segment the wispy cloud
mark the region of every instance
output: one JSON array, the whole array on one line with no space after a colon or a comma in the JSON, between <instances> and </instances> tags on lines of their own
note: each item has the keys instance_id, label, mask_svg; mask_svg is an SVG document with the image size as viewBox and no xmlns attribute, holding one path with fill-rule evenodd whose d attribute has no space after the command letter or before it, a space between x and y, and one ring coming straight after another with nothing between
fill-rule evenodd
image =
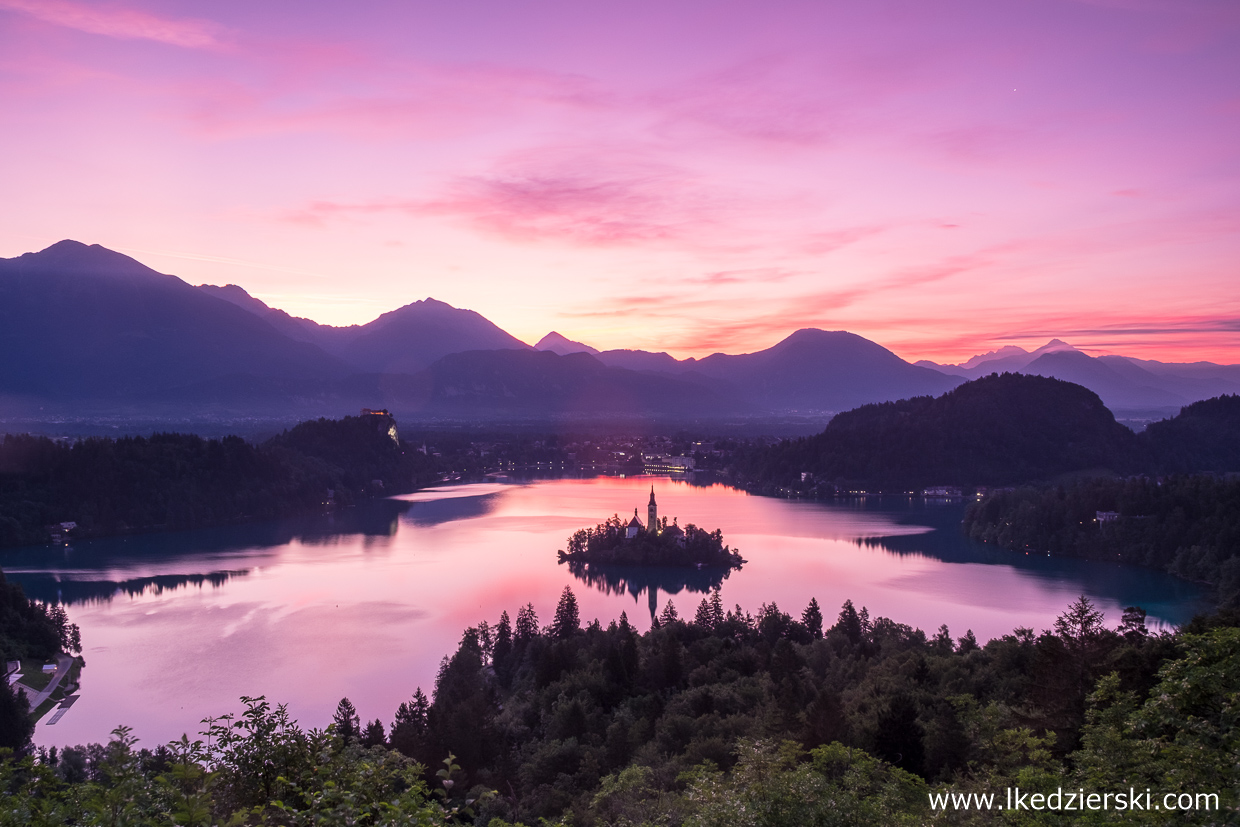
<instances>
[{"instance_id":1,"label":"wispy cloud","mask_svg":"<svg viewBox=\"0 0 1240 827\"><path fill-rule=\"evenodd\" d=\"M900 269L883 276L860 282L791 295L755 296L726 295L705 290L685 291L614 297L606 307L585 308L564 312L564 316L583 319L603 319L619 313L650 322L679 319L676 332L660 336L660 347L686 353L735 352L739 349L753 349L753 342L774 343L796 330L805 327L842 328L841 311L884 294L896 294L985 268L993 262L987 254L950 257L938 264ZM753 277L743 280L750 284L762 282L761 271L750 271Z\"/></svg>"},{"instance_id":2,"label":"wispy cloud","mask_svg":"<svg viewBox=\"0 0 1240 827\"><path fill-rule=\"evenodd\" d=\"M675 243L681 248L742 249L753 242L741 242L746 222L756 207L737 194L729 193L684 170L625 156L624 152L600 147L595 155L539 151L536 159L501 164L490 174L457 177L447 182L439 193L427 199L383 199L366 202L317 201L285 215L286 220L317 226L329 220L396 212L418 217L439 217L454 220L484 232L520 242L551 241L591 247ZM545 155L561 155L553 161Z\"/></svg>"},{"instance_id":3,"label":"wispy cloud","mask_svg":"<svg viewBox=\"0 0 1240 827\"><path fill-rule=\"evenodd\" d=\"M0 0L0 8L24 13L48 23L94 34L123 39L149 40L185 48L200 49L218 48L223 45L224 29L213 22L196 19L170 19L156 16L145 12L120 6L80 3L69 0Z\"/></svg>"}]
</instances>

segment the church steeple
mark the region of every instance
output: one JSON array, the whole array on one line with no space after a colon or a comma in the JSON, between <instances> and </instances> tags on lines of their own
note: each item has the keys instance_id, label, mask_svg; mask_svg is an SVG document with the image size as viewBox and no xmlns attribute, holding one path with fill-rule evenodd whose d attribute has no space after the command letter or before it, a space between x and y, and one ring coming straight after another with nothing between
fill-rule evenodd
<instances>
[{"instance_id":1,"label":"church steeple","mask_svg":"<svg viewBox=\"0 0 1240 827\"><path fill-rule=\"evenodd\" d=\"M648 516L647 531L657 534L659 533L657 513L657 508L653 486L652 485L650 498L648 506Z\"/></svg>"}]
</instances>

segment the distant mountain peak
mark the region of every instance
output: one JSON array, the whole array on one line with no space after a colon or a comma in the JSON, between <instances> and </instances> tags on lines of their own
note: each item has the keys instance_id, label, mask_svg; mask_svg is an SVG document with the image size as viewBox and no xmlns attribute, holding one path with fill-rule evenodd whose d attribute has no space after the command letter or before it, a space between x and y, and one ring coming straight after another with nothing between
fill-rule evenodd
<instances>
[{"instance_id":1,"label":"distant mountain peak","mask_svg":"<svg viewBox=\"0 0 1240 827\"><path fill-rule=\"evenodd\" d=\"M598 356L600 351L583 343L568 339L556 331L552 331L545 336L535 345L535 349L541 351L550 351L562 356L572 353L583 352Z\"/></svg>"},{"instance_id":2,"label":"distant mountain peak","mask_svg":"<svg viewBox=\"0 0 1240 827\"><path fill-rule=\"evenodd\" d=\"M1028 355L1028 351L1020 347L1012 345L1006 345L998 349L984 354L976 355L955 367L966 369L970 369L981 363L995 359L1016 356Z\"/></svg>"},{"instance_id":3,"label":"distant mountain peak","mask_svg":"<svg viewBox=\"0 0 1240 827\"><path fill-rule=\"evenodd\" d=\"M90 245L71 239L65 239L37 252L26 253L14 259L24 268L38 271L53 270L64 273L100 275L104 276L125 275L163 275L132 258L97 244Z\"/></svg>"},{"instance_id":4,"label":"distant mountain peak","mask_svg":"<svg viewBox=\"0 0 1240 827\"><path fill-rule=\"evenodd\" d=\"M1063 351L1067 351L1082 352L1078 349L1065 341L1055 338L1033 351L1031 355L1038 356L1047 353Z\"/></svg>"}]
</instances>

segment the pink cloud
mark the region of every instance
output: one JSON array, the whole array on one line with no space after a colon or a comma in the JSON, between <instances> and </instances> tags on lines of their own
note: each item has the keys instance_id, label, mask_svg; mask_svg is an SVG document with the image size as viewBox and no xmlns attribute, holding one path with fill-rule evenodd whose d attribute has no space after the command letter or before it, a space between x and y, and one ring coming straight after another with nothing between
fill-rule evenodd
<instances>
[{"instance_id":1,"label":"pink cloud","mask_svg":"<svg viewBox=\"0 0 1240 827\"><path fill-rule=\"evenodd\" d=\"M424 200L391 198L357 203L318 201L284 216L295 223L318 225L328 220L395 212L415 217L444 217L478 230L516 242L555 242L592 247L675 243L685 248L740 249L739 233L760 205L753 204L682 169L622 156L630 154L620 149L599 147L597 157L550 148L502 164L490 174L457 177L448 182L439 194Z\"/></svg>"},{"instance_id":2,"label":"pink cloud","mask_svg":"<svg viewBox=\"0 0 1240 827\"><path fill-rule=\"evenodd\" d=\"M798 329L808 327L839 327L839 311L865 300L886 294L894 294L946 280L965 273L986 267L991 262L983 256L958 256L936 265L910 268L857 285L820 291L790 298L782 297L767 304L766 311L753 307L756 303L749 299L743 303L752 309L747 318L737 322L691 316L700 320L669 341L669 346L677 351L702 352L750 347L754 341L776 341ZM719 300L715 311L724 311L727 305L736 306L739 302ZM687 308L679 307L672 312L682 312Z\"/></svg>"},{"instance_id":3,"label":"pink cloud","mask_svg":"<svg viewBox=\"0 0 1240 827\"><path fill-rule=\"evenodd\" d=\"M176 20L158 17L141 11L115 6L104 6L60 0L0 0L0 8L24 13L51 24L115 38L149 40L187 48L200 49L216 48L221 46L222 27L209 21L193 19Z\"/></svg>"}]
</instances>

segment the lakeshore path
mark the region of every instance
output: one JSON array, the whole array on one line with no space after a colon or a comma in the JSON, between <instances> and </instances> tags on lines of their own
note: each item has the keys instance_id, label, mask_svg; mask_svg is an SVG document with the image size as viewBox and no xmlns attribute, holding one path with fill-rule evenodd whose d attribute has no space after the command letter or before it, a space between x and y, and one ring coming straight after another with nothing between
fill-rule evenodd
<instances>
[{"instance_id":1,"label":"lakeshore path","mask_svg":"<svg viewBox=\"0 0 1240 827\"><path fill-rule=\"evenodd\" d=\"M25 685L19 680L12 685L15 687L21 689L29 700L30 710L35 710L53 693L60 684L63 678L68 674L75 659L70 655L63 653L58 653L55 657L57 664L57 668L52 679L42 691L37 691Z\"/></svg>"}]
</instances>

